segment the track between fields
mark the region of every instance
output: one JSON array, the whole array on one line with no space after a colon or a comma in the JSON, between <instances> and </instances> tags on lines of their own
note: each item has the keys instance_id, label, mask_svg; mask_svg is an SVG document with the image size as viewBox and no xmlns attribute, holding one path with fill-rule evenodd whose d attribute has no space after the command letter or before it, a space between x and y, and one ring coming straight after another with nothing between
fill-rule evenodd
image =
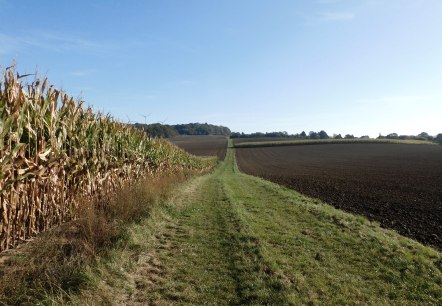
<instances>
[{"instance_id":1,"label":"track between fields","mask_svg":"<svg viewBox=\"0 0 442 306\"><path fill-rule=\"evenodd\" d=\"M284 304L285 300L283 280L265 259L259 239L254 236L234 207L231 182L227 182L223 179L226 172L233 174L232 162L217 169L215 173L198 178L187 185L172 199L166 209L167 213L164 217L154 236L146 246L150 251L146 253L142 252L137 261L137 268L131 273L132 287L130 293L118 298L119 302L129 305L161 304L169 304L173 303L199 305L205 304L220 305L255 304ZM231 153L229 159L233 158Z\"/></svg>"},{"instance_id":2,"label":"track between fields","mask_svg":"<svg viewBox=\"0 0 442 306\"><path fill-rule=\"evenodd\" d=\"M90 297L102 296L100 303L132 305L236 305L363 304L438 304L442 299L442 258L440 253L359 217L348 214L284 187L258 178L240 173L235 163L233 149L228 149L226 160L212 173L196 178L177 189L173 197L155 209L148 221L132 229L132 239L115 271L126 270L117 282L115 275L119 273L102 273L99 278L101 282L108 284L104 294L96 291L85 295L88 299L80 299L78 303L100 304Z\"/></svg>"}]
</instances>

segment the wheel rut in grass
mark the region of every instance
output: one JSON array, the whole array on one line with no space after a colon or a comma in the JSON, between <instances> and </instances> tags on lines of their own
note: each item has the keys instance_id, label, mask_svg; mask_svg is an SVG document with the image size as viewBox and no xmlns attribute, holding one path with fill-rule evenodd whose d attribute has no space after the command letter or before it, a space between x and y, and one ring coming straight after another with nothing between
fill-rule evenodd
<instances>
[{"instance_id":1,"label":"wheel rut in grass","mask_svg":"<svg viewBox=\"0 0 442 306\"><path fill-rule=\"evenodd\" d=\"M218 305L271 304L284 302L284 287L275 276L270 264L266 263L261 248L261 243L253 234L237 213L222 174L227 170L224 164L212 174L194 180L167 204L161 227L156 232L152 239L149 253L139 255L136 269L133 274L133 292L124 302L129 305L154 304L214 304Z\"/></svg>"},{"instance_id":2,"label":"wheel rut in grass","mask_svg":"<svg viewBox=\"0 0 442 306\"><path fill-rule=\"evenodd\" d=\"M115 299L115 304L134 305L159 305L168 304L180 299L177 295L177 292L172 292L167 289L169 282L174 272L175 264L172 258L176 257L176 252L182 252L181 246L188 235L189 229L184 227L181 223L176 213L186 206L186 203L195 197L196 190L206 177L200 177L182 187L167 204L163 212L157 213L154 222L147 225L146 238L136 239L141 243L136 245L134 253L134 264L135 268L126 276L130 283L124 291L124 293ZM138 230L145 231L141 226ZM139 245L140 250L136 250Z\"/></svg>"}]
</instances>

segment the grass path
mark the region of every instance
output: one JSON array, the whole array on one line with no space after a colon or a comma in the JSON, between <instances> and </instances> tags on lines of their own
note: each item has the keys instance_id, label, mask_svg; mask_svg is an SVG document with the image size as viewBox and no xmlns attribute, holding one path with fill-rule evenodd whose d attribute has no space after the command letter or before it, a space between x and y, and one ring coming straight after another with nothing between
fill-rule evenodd
<instances>
[{"instance_id":1,"label":"grass path","mask_svg":"<svg viewBox=\"0 0 442 306\"><path fill-rule=\"evenodd\" d=\"M117 259L94 272L100 284L94 291L84 292L77 302L93 304L160 305L180 304L189 305L230 305L367 304L418 304L437 305L442 302L442 258L440 253L378 226L361 217L352 216L293 191L264 180L239 173L234 162L233 150L229 149L226 161L211 174L196 178L179 189L171 200L155 209L149 219L131 229L130 242Z\"/></svg>"},{"instance_id":2,"label":"grass path","mask_svg":"<svg viewBox=\"0 0 442 306\"><path fill-rule=\"evenodd\" d=\"M146 242L140 236L131 248L136 249L144 248L147 252L139 252L136 267L131 274L132 286L128 294L118 298L119 302L131 305L160 304L168 304L173 303L197 305L267 304L272 303L282 304L285 300L282 284L272 276L270 267L265 263L258 240L251 235L233 207L228 194L222 173L226 171L227 164L217 169L215 173L198 178L182 188L168 204L155 222L149 226L153 234ZM146 227L140 226L138 236L145 231Z\"/></svg>"}]
</instances>

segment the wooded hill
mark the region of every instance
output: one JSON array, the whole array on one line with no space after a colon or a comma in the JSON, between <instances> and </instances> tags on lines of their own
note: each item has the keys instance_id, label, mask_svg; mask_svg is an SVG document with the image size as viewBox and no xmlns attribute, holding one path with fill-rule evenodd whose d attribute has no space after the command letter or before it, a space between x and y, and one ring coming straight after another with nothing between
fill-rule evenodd
<instances>
[{"instance_id":1,"label":"wooded hill","mask_svg":"<svg viewBox=\"0 0 442 306\"><path fill-rule=\"evenodd\" d=\"M145 131L150 137L167 138L179 135L220 135L229 136L231 132L229 128L223 126L219 126L205 123L194 123L171 125L164 125L159 123L151 124L147 124L135 123L134 126Z\"/></svg>"}]
</instances>

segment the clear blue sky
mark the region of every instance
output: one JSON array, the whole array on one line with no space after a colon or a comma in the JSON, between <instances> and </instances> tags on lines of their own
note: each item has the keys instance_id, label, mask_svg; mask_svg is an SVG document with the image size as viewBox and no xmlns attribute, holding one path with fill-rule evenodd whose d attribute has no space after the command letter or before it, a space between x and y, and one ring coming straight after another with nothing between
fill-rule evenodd
<instances>
[{"instance_id":1,"label":"clear blue sky","mask_svg":"<svg viewBox=\"0 0 442 306\"><path fill-rule=\"evenodd\" d=\"M303 1L257 0L94 1L0 0L0 64L4 69L15 58L20 74L37 71L74 96L80 96L97 110L111 113L117 120L145 122L159 122L174 123L205 122L225 125L236 131L285 131L292 133L325 130L330 134L335 133L376 136L380 133L416 134L425 131L431 134L442 133L442 0L307 0Z\"/></svg>"}]
</instances>

